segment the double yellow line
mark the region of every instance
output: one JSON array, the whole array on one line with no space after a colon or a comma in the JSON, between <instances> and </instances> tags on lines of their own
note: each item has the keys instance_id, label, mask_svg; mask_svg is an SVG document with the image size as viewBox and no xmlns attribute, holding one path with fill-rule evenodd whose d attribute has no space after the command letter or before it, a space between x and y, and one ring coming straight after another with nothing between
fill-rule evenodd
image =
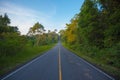
<instances>
[{"instance_id":1,"label":"double yellow line","mask_svg":"<svg viewBox=\"0 0 120 80\"><path fill-rule=\"evenodd\" d=\"M59 48L59 55L58 56L60 57L58 57L59 69L59 80L62 80L62 73L61 66L61 62L60 49L60 45Z\"/></svg>"}]
</instances>

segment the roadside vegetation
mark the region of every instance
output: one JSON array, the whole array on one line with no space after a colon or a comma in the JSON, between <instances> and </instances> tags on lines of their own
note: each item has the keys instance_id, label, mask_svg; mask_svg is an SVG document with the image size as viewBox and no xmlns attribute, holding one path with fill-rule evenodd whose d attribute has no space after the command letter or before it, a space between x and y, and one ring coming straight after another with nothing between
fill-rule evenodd
<instances>
[{"instance_id":1,"label":"roadside vegetation","mask_svg":"<svg viewBox=\"0 0 120 80\"><path fill-rule=\"evenodd\" d=\"M60 31L61 37L61 39L64 45L65 46L74 52L79 56L89 61L90 62L95 64L108 73L112 75L117 79L119 80L120 78L120 4L119 6L120 2L117 0L85 0L80 10L80 12L73 17L70 22L66 24L66 29Z\"/></svg>"},{"instance_id":2,"label":"roadside vegetation","mask_svg":"<svg viewBox=\"0 0 120 80\"><path fill-rule=\"evenodd\" d=\"M51 31L49 29L47 33L46 30L45 30L43 25L38 22L33 25L34 26L30 28L27 35L21 35L19 30L17 26L10 26L10 19L9 19L7 14L3 14L5 15L0 15L0 76L19 66L42 54L44 52L52 48L57 43L58 39L58 34L55 32L58 30Z\"/></svg>"}]
</instances>

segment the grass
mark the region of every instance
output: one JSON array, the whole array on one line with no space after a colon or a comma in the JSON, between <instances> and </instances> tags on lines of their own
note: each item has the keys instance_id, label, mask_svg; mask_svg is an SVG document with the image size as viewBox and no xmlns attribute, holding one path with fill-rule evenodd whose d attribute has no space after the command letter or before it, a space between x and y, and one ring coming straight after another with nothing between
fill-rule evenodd
<instances>
[{"instance_id":1,"label":"grass","mask_svg":"<svg viewBox=\"0 0 120 80\"><path fill-rule=\"evenodd\" d=\"M46 51L52 48L55 44L49 44L51 45L46 45L42 46L34 47L27 45L25 47L22 51L19 51L16 55L8 56L1 56L0 59L0 74L1 76L5 74L15 68L27 62L36 57L41 55Z\"/></svg>"},{"instance_id":2,"label":"grass","mask_svg":"<svg viewBox=\"0 0 120 80\"><path fill-rule=\"evenodd\" d=\"M71 51L82 58L96 66L101 69L105 72L112 76L117 80L120 80L120 69L114 66L112 66L106 63L106 60L103 58L107 58L108 57L109 59L109 56L105 55L106 54L97 55L98 54L93 55L94 57L89 56L89 53L84 53L88 51L82 52L84 51L80 51L80 49L76 49L71 46L64 43L62 45L64 46ZM104 57L102 57L103 59L100 59L100 56L102 55L103 56L104 55ZM87 54L88 54L88 55L87 56Z\"/></svg>"}]
</instances>

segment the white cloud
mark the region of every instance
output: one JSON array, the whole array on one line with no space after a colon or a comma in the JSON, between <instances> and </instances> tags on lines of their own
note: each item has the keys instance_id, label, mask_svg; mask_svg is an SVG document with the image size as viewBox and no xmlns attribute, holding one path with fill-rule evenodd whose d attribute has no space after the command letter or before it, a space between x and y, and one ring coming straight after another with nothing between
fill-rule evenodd
<instances>
[{"instance_id":1,"label":"white cloud","mask_svg":"<svg viewBox=\"0 0 120 80\"><path fill-rule=\"evenodd\" d=\"M51 19L54 15L55 13L56 15L56 10L55 6L54 9L52 9L49 15L39 11L34 11L36 10L31 9L21 6L11 3L5 2L2 3L0 3L0 14L2 14L7 13L9 17L11 20L11 25L14 26L18 26L19 29L22 34L26 34L31 26L34 26L32 25L36 22L39 22L45 26L45 29L50 30L48 29L52 30L56 28L54 27L58 25L56 25L55 26Z\"/></svg>"}]
</instances>

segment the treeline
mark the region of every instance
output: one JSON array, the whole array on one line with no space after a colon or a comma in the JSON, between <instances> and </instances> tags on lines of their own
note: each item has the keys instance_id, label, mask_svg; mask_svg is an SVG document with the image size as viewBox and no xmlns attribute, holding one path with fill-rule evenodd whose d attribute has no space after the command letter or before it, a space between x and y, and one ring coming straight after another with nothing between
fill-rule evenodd
<instances>
[{"instance_id":1,"label":"treeline","mask_svg":"<svg viewBox=\"0 0 120 80\"><path fill-rule=\"evenodd\" d=\"M0 57L5 56L11 56L15 55L19 52L23 50L24 50L24 48L29 46L32 47L46 45L57 42L58 38L58 34L55 32L58 30L52 31L49 30L48 33L46 33L43 25L38 23L38 22L33 25L33 27L31 27L27 35L21 35L19 29L18 31L18 27L16 26L10 26L10 20L7 15L8 14L3 14L5 15L0 15Z\"/></svg>"},{"instance_id":2,"label":"treeline","mask_svg":"<svg viewBox=\"0 0 120 80\"><path fill-rule=\"evenodd\" d=\"M113 66L114 67L118 69L116 70L120 70L120 1L118 0L85 0L81 8L79 13L74 16L74 18L72 18L69 24L66 24L66 29L60 31L62 41L66 43L68 45L74 50L78 52L82 53L87 56L91 57L91 58L99 61L99 63L103 63L107 65ZM117 75L119 75L118 73Z\"/></svg>"}]
</instances>

